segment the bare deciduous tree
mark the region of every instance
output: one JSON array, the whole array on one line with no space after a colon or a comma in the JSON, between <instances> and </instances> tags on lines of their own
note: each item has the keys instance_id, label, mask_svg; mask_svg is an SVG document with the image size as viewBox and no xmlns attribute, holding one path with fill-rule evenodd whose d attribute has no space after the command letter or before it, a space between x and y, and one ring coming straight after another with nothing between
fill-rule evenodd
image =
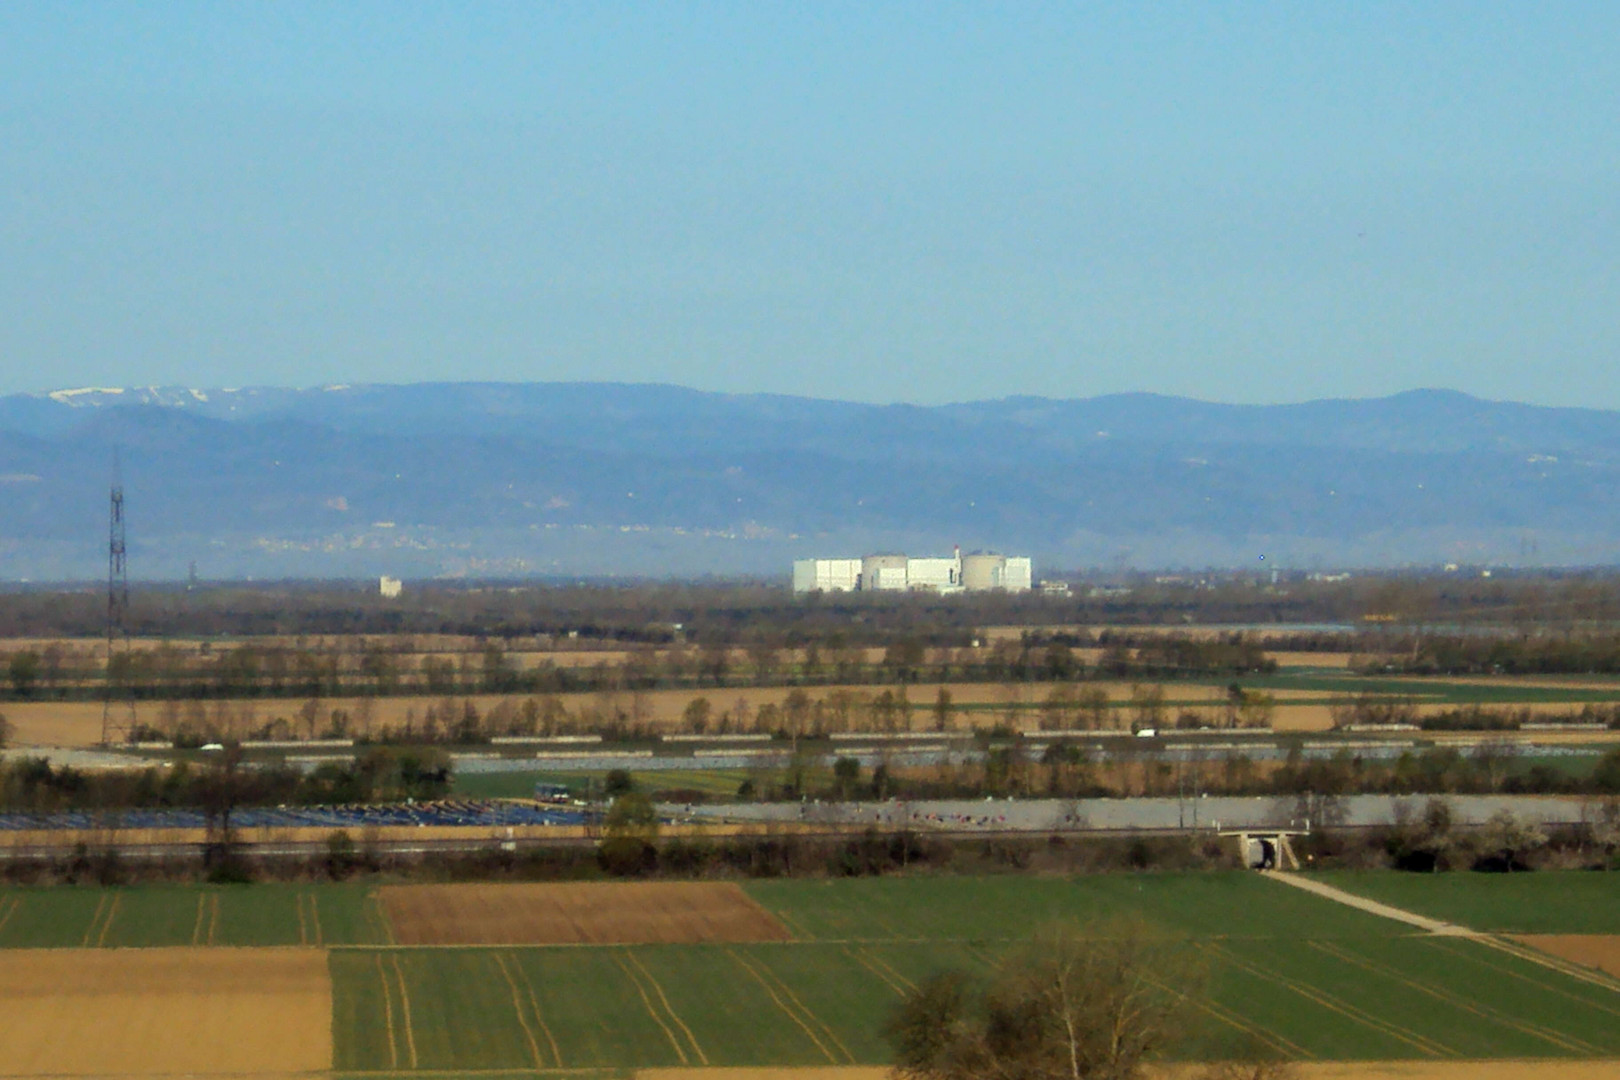
<instances>
[{"instance_id":1,"label":"bare deciduous tree","mask_svg":"<svg viewBox=\"0 0 1620 1080\"><path fill-rule=\"evenodd\" d=\"M1068 925L1048 928L997 966L986 987L980 988L962 973L948 972L923 983L901 1003L885 1029L896 1052L896 1075L906 1080L1130 1080L1141 1075L1146 1062L1173 1041L1187 1025L1190 996L1202 980L1185 944L1158 934L1139 921L1124 920L1082 932Z\"/></svg>"}]
</instances>

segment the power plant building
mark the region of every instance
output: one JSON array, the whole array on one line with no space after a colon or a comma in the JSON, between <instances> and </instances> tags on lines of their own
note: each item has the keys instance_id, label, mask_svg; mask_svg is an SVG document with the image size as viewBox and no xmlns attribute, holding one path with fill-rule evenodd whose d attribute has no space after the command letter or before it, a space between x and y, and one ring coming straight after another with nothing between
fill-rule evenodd
<instances>
[{"instance_id":1,"label":"power plant building","mask_svg":"<svg viewBox=\"0 0 1620 1080\"><path fill-rule=\"evenodd\" d=\"M815 591L853 591L859 589L862 576L863 559L838 558L797 560L793 565L793 588L796 593Z\"/></svg>"},{"instance_id":2,"label":"power plant building","mask_svg":"<svg viewBox=\"0 0 1620 1080\"><path fill-rule=\"evenodd\" d=\"M908 557L904 555L870 555L859 559L841 558L796 560L793 565L793 587L796 594L814 591L922 591L940 593L987 591L1028 591L1033 588L1032 561L1029 557L979 553L962 556L959 551L948 557Z\"/></svg>"}]
</instances>

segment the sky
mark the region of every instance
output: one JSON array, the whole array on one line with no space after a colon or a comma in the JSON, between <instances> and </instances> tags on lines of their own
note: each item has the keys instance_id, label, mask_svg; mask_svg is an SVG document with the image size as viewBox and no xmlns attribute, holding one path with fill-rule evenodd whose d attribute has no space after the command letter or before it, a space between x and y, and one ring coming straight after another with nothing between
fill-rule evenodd
<instances>
[{"instance_id":1,"label":"sky","mask_svg":"<svg viewBox=\"0 0 1620 1080\"><path fill-rule=\"evenodd\" d=\"M1028 394L1070 398L1137 390L1255 404L1447 387L1499 400L1620 407L1620 4L1602 3L736 3L11 3L0 5L0 393L96 385L238 386L458 380L670 382L709 390L927 404Z\"/></svg>"}]
</instances>

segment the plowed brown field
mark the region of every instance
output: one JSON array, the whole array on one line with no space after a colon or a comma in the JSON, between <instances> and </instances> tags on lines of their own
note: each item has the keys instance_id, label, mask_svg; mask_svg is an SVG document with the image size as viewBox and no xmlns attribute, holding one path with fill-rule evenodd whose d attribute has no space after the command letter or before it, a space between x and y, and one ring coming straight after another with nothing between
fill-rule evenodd
<instances>
[{"instance_id":1,"label":"plowed brown field","mask_svg":"<svg viewBox=\"0 0 1620 1080\"><path fill-rule=\"evenodd\" d=\"M279 1074L326 1071L332 1064L332 994L325 951L312 949L21 950L8 952L0 968L0 1076L139 1076L204 1074Z\"/></svg>"},{"instance_id":2,"label":"plowed brown field","mask_svg":"<svg viewBox=\"0 0 1620 1080\"><path fill-rule=\"evenodd\" d=\"M647 883L387 886L378 891L400 944L618 944L780 941L791 937L785 926L733 884Z\"/></svg>"},{"instance_id":3,"label":"plowed brown field","mask_svg":"<svg viewBox=\"0 0 1620 1080\"><path fill-rule=\"evenodd\" d=\"M1560 958L1586 966L1596 968L1620 978L1620 935L1522 935L1513 938L1521 943Z\"/></svg>"}]
</instances>

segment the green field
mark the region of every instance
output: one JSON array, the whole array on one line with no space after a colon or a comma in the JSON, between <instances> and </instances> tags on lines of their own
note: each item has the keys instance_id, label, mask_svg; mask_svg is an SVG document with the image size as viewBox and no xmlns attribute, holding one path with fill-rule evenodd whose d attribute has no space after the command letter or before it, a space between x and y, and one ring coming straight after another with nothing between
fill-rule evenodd
<instances>
[{"instance_id":1,"label":"green field","mask_svg":"<svg viewBox=\"0 0 1620 1080\"><path fill-rule=\"evenodd\" d=\"M608 770L566 771L534 769L508 772L459 772L454 777L455 794L471 798L533 798L535 785L540 782L566 785L576 796L583 795L589 779L599 792ZM729 798L736 795L739 786L750 774L744 769L645 769L632 772L637 788L645 792L678 790L697 791L714 798Z\"/></svg>"},{"instance_id":2,"label":"green field","mask_svg":"<svg viewBox=\"0 0 1620 1080\"><path fill-rule=\"evenodd\" d=\"M1207 991L1197 1001L1203 1024L1187 1033L1178 1054L1208 1058L1254 1039L1299 1059L1620 1057L1620 996L1616 984L1539 964L1494 942L1430 936L1248 873L1043 877L936 877L760 881L745 888L795 935L789 942L745 945L394 947L375 895L365 886L0 890L0 945L74 947L194 944L317 944L329 947L336 1070L341 1074L432 1075L485 1069L535 1076L546 1070L691 1065L877 1064L886 1059L881 1020L909 987L946 966L982 972L1037 927L1056 919L1096 927L1124 914L1143 919L1187 943L1208 970ZM1513 876L1323 875L1342 887L1451 919L1511 929L1605 930L1613 927L1620 875L1542 873Z\"/></svg>"},{"instance_id":3,"label":"green field","mask_svg":"<svg viewBox=\"0 0 1620 1080\"><path fill-rule=\"evenodd\" d=\"M151 886L106 889L65 887L0 889L0 948L158 947L199 945L248 946L385 944L389 939L386 920L372 893L361 887L337 885L258 885L213 887Z\"/></svg>"},{"instance_id":4,"label":"green field","mask_svg":"<svg viewBox=\"0 0 1620 1080\"><path fill-rule=\"evenodd\" d=\"M1396 906L1478 930L1501 933L1588 934L1620 934L1620 873L1574 871L1503 874L1454 873L1412 874L1377 872L1334 871L1320 874L1321 879L1342 889Z\"/></svg>"},{"instance_id":5,"label":"green field","mask_svg":"<svg viewBox=\"0 0 1620 1080\"><path fill-rule=\"evenodd\" d=\"M339 1070L626 1066L880 1063L886 1058L879 1022L905 989L943 966L981 971L1034 927L1057 918L1092 924L1129 912L1190 940L1211 973L1202 1024L1179 1049L1186 1056L1215 1056L1252 1036L1292 1057L1331 1059L1592 1057L1620 1055L1620 997L1611 986L1584 981L1481 942L1409 934L1407 928L1247 874L1044 878L899 878L751 883L748 891L794 930L794 942L745 946L642 946L629 948L347 949L336 951ZM408 997L415 1035L409 1046L400 1019Z\"/></svg>"}]
</instances>

